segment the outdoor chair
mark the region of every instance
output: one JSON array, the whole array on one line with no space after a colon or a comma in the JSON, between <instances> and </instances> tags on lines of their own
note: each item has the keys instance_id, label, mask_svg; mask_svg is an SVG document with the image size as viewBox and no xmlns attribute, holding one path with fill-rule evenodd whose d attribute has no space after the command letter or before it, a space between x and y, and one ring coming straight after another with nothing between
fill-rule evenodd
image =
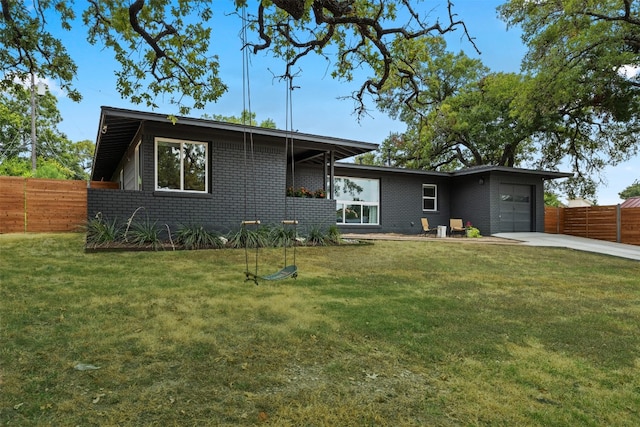
<instances>
[{"instance_id":1,"label":"outdoor chair","mask_svg":"<svg viewBox=\"0 0 640 427\"><path fill-rule=\"evenodd\" d=\"M466 229L463 225L463 223L462 219L450 219L450 234L452 237L456 235L454 234L459 234L463 236L463 237L466 236Z\"/></svg>"},{"instance_id":2,"label":"outdoor chair","mask_svg":"<svg viewBox=\"0 0 640 427\"><path fill-rule=\"evenodd\" d=\"M422 230L422 236L426 236L430 234L437 234L437 228L430 228L427 218L421 218Z\"/></svg>"}]
</instances>

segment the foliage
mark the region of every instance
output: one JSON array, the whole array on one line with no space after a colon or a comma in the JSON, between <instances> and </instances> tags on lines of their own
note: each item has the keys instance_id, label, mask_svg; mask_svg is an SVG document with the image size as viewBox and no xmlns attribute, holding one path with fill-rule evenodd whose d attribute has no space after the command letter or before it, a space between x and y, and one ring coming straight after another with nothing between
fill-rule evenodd
<instances>
[{"instance_id":1,"label":"foliage","mask_svg":"<svg viewBox=\"0 0 640 427\"><path fill-rule=\"evenodd\" d=\"M545 206L554 207L560 207L562 204L560 200L558 195L555 193L547 191L545 191L544 196L544 198Z\"/></svg>"},{"instance_id":2,"label":"foliage","mask_svg":"<svg viewBox=\"0 0 640 427\"><path fill-rule=\"evenodd\" d=\"M337 225L333 224L334 225L329 226L325 240L330 243L333 244L340 244L341 240L341 234L339 229Z\"/></svg>"},{"instance_id":3,"label":"foliage","mask_svg":"<svg viewBox=\"0 0 640 427\"><path fill-rule=\"evenodd\" d=\"M18 82L24 82L32 75L57 81L60 87L70 99L78 101L82 98L79 92L73 88L73 81L77 70L77 66L60 40L51 33L58 30L58 25L65 30L70 30L75 16L72 2L61 1L53 2L46 0L39 0L31 3L8 1L1 3L2 20L0 20L0 38L3 42L0 52L0 94L8 89L20 87Z\"/></svg>"},{"instance_id":4,"label":"foliage","mask_svg":"<svg viewBox=\"0 0 640 427\"><path fill-rule=\"evenodd\" d=\"M62 133L56 127L63 120L57 107L57 98L49 90L43 95L37 97L36 130L37 177L47 177L65 179L76 179L83 180L88 178L88 172L93 155L94 145L91 141L86 140L73 143ZM31 154L31 114L30 91L19 85L6 92L0 92L0 158L3 164L7 162L12 165L3 168L3 174L19 176L30 176L23 170L25 166L31 171L31 163L27 159ZM40 173L37 169L41 167L47 168L48 172ZM53 169L57 169L59 173L51 175Z\"/></svg>"},{"instance_id":5,"label":"foliage","mask_svg":"<svg viewBox=\"0 0 640 427\"><path fill-rule=\"evenodd\" d=\"M619 193L620 198L625 200L632 197L640 197L640 180L635 180L632 184Z\"/></svg>"},{"instance_id":6,"label":"foliage","mask_svg":"<svg viewBox=\"0 0 640 427\"><path fill-rule=\"evenodd\" d=\"M212 117L207 114L203 115L203 118L210 119L223 122L246 125L254 126L258 126L264 128L276 129L276 125L274 120L269 118L264 120L258 124L256 117L256 113L251 111L251 113L247 110L243 110L240 117L232 116L227 116L215 114Z\"/></svg>"},{"instance_id":7,"label":"foliage","mask_svg":"<svg viewBox=\"0 0 640 427\"><path fill-rule=\"evenodd\" d=\"M109 221L103 217L100 211L96 216L88 221L87 225L86 242L87 246L95 248L104 245L112 244L121 238L121 228L116 219Z\"/></svg>"},{"instance_id":8,"label":"foliage","mask_svg":"<svg viewBox=\"0 0 640 427\"><path fill-rule=\"evenodd\" d=\"M40 156L37 160L37 166L35 175L32 169L31 159L18 157L12 157L4 160L0 165L0 175L9 176L14 176L40 178L61 179L74 179L75 177L72 171L66 168L54 159L45 159Z\"/></svg>"},{"instance_id":9,"label":"foliage","mask_svg":"<svg viewBox=\"0 0 640 427\"><path fill-rule=\"evenodd\" d=\"M455 169L482 165L517 166L530 159L532 150L532 136L539 121L530 117L525 121L514 112L514 107L528 82L528 77L511 73L491 73L479 60L470 58L463 53L455 54L447 51L444 39L431 37L428 41L417 39L410 43L394 46L394 54L407 58L405 66L389 79L378 100L378 107L407 123L407 130L400 134L391 134L383 143L379 151L380 163L386 161L397 166L418 169L450 171Z\"/></svg>"},{"instance_id":10,"label":"foliage","mask_svg":"<svg viewBox=\"0 0 640 427\"><path fill-rule=\"evenodd\" d=\"M292 187L288 187L286 196L291 197L314 198L326 198L326 192L323 188L313 191L308 189L304 187L300 187L296 188Z\"/></svg>"},{"instance_id":11,"label":"foliage","mask_svg":"<svg viewBox=\"0 0 640 427\"><path fill-rule=\"evenodd\" d=\"M0 425L44 425L359 426L474 426L478 425L563 426L592 425L637 426L640 330L638 262L566 249L490 244L379 241L372 245L300 248L296 261L301 275L295 280L262 283L257 287L244 280L245 256L235 250L176 252L83 254L81 234L1 234L2 392L0 396ZM281 249L265 250L260 255L275 263L282 259ZM78 363L98 365L99 371L77 371Z\"/></svg>"},{"instance_id":12,"label":"foliage","mask_svg":"<svg viewBox=\"0 0 640 427\"><path fill-rule=\"evenodd\" d=\"M320 226L311 226L307 232L306 238L306 242L313 246L325 246L327 243L327 236Z\"/></svg>"},{"instance_id":13,"label":"foliage","mask_svg":"<svg viewBox=\"0 0 640 427\"><path fill-rule=\"evenodd\" d=\"M479 229L475 227L471 226L467 226L469 227L466 227L466 233L467 237L472 238L477 238L482 237Z\"/></svg>"},{"instance_id":14,"label":"foliage","mask_svg":"<svg viewBox=\"0 0 640 427\"><path fill-rule=\"evenodd\" d=\"M231 233L228 237L228 245L232 248L259 248L267 245L264 234L268 227L260 227L256 228L251 226L242 226L241 228Z\"/></svg>"},{"instance_id":15,"label":"foliage","mask_svg":"<svg viewBox=\"0 0 640 427\"><path fill-rule=\"evenodd\" d=\"M267 239L267 246L282 247L287 247L292 246L297 236L296 230L297 229L293 226L283 224L268 228Z\"/></svg>"},{"instance_id":16,"label":"foliage","mask_svg":"<svg viewBox=\"0 0 640 427\"><path fill-rule=\"evenodd\" d=\"M196 225L181 225L176 232L176 243L183 245L185 249L189 250L194 249L205 249L220 248L224 246L224 245L218 234L207 230L204 227Z\"/></svg>"},{"instance_id":17,"label":"foliage","mask_svg":"<svg viewBox=\"0 0 640 427\"><path fill-rule=\"evenodd\" d=\"M159 249L162 245L160 236L161 234L161 230L156 221L152 221L148 218L142 220L134 221L124 234L123 238L125 242L129 242L139 246L150 246L154 249Z\"/></svg>"},{"instance_id":18,"label":"foliage","mask_svg":"<svg viewBox=\"0 0 640 427\"><path fill-rule=\"evenodd\" d=\"M640 77L634 69L640 62L640 23L637 19L640 8L637 2L599 1L582 0L555 2L537 2L525 0L510 0L499 8L499 13L509 26L522 27L524 41L529 49L522 66L533 75L531 84L526 88L516 109L521 118L540 115L544 118L535 137L540 141L540 167L552 168L563 162L570 163L577 177L567 180L569 197L593 195L600 171L607 165L615 165L637 153L640 127Z\"/></svg>"},{"instance_id":19,"label":"foliage","mask_svg":"<svg viewBox=\"0 0 640 427\"><path fill-rule=\"evenodd\" d=\"M381 70L379 76L367 78L353 95L364 112L364 95L374 94L383 86L397 60L387 46L428 34L444 34L461 28L472 43L463 22L456 19L452 2L447 0L447 16L442 20L432 17L429 10L421 11L405 0L357 0L346 2L318 0L282 0L253 2L236 0L237 17L245 16L244 31L253 35L244 42L254 53L263 51L287 62L281 75L292 79L302 59L309 54L321 55L334 63L332 77L352 81L355 70L367 65L371 71ZM122 97L132 102L156 108L158 98L177 106L180 114L187 114L191 108L201 109L221 96L228 88L220 78L218 56L209 48L215 45L211 30L211 20L215 11L210 1L156 0L152 2L141 0L133 1L115 0L107 2L89 1L81 13L83 22L87 29L89 42L111 52L122 67L116 71L116 88ZM80 95L72 86L77 67L60 41L51 34L50 29L54 24L71 31L78 10L71 1L51 1L37 0L32 7L22 2L2 2L2 16L0 34L5 43L0 50L0 61L3 87L11 85L14 77L23 77L31 73L57 81L73 100L80 100ZM249 12L239 12L245 6Z\"/></svg>"}]
</instances>

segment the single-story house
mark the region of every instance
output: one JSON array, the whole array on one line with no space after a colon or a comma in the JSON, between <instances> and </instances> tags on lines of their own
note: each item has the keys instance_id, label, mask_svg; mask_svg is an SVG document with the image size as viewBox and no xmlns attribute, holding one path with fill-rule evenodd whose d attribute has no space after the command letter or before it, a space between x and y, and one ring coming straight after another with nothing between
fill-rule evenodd
<instances>
[{"instance_id":1,"label":"single-story house","mask_svg":"<svg viewBox=\"0 0 640 427\"><path fill-rule=\"evenodd\" d=\"M358 141L184 117L171 118L161 114L107 107L102 107L91 177L92 181L112 182L111 188L88 188L88 216L93 219L99 212L103 218L126 220L134 213L174 229L180 225L200 225L223 232L237 229L244 220L275 224L286 219L298 219L301 227L337 225L342 232L391 233L420 233L420 217L427 217L431 226L448 225L450 218L460 218L478 228L484 236L499 232L544 231L544 180L571 176L566 173L487 166L448 172L439 172L364 165L340 161L377 149L377 144ZM302 188L326 197L290 197Z\"/></svg>"}]
</instances>

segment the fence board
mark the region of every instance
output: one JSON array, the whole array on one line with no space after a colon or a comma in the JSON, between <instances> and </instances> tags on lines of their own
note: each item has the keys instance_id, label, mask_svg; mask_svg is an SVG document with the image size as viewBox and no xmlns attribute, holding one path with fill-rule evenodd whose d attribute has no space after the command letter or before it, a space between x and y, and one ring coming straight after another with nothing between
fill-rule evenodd
<instances>
[{"instance_id":1,"label":"fence board","mask_svg":"<svg viewBox=\"0 0 640 427\"><path fill-rule=\"evenodd\" d=\"M545 208L545 232L565 234L595 239L636 245L640 245L640 208L621 208L617 205L612 206L599 206L568 208ZM618 236L618 226L620 231ZM620 214L618 219L618 210Z\"/></svg>"},{"instance_id":2,"label":"fence board","mask_svg":"<svg viewBox=\"0 0 640 427\"><path fill-rule=\"evenodd\" d=\"M620 210L621 222L621 242L624 243L636 245L640 245L640 207L636 208L624 208Z\"/></svg>"},{"instance_id":3,"label":"fence board","mask_svg":"<svg viewBox=\"0 0 640 427\"><path fill-rule=\"evenodd\" d=\"M25 232L25 179L21 177L9 177L1 176L0 181L0 233L4 233Z\"/></svg>"},{"instance_id":4,"label":"fence board","mask_svg":"<svg viewBox=\"0 0 640 427\"><path fill-rule=\"evenodd\" d=\"M561 209L557 207L549 207L545 207L544 227L545 233L552 234L558 234L560 231L560 215Z\"/></svg>"},{"instance_id":5,"label":"fence board","mask_svg":"<svg viewBox=\"0 0 640 427\"><path fill-rule=\"evenodd\" d=\"M87 195L87 186L85 181L70 181L46 179L27 179L26 203L27 227L27 232L64 231L76 231L86 223Z\"/></svg>"},{"instance_id":6,"label":"fence board","mask_svg":"<svg viewBox=\"0 0 640 427\"><path fill-rule=\"evenodd\" d=\"M90 186L91 188L104 189L119 189L119 183L115 182L99 181L92 181L90 182Z\"/></svg>"}]
</instances>

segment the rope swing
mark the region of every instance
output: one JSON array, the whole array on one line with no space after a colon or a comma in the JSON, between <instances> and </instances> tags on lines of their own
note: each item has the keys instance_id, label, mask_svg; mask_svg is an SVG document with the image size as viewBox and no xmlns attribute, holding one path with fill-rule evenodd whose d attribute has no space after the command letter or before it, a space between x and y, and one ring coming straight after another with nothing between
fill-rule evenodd
<instances>
[{"instance_id":1,"label":"rope swing","mask_svg":"<svg viewBox=\"0 0 640 427\"><path fill-rule=\"evenodd\" d=\"M244 240L245 260L245 281L253 281L257 286L260 280L271 281L297 277L298 273L296 262L296 242L298 222L296 218L295 203L293 203L293 219L286 219L281 222L283 229L284 267L280 270L268 275L260 275L258 270L259 264L259 243L255 241L255 264L252 272L249 265L249 250L251 243L249 237L249 227L254 227L257 232L262 221L257 219L256 182L256 166L253 136L253 127L250 122L252 115L250 97L249 60L249 54L247 47L247 31L246 8L242 7L243 28L241 33L243 48L243 111L247 111L243 118L244 131L243 135L244 157L244 187L245 191L244 210L244 217L248 218L248 188L249 184L248 169L248 157L251 157L253 213L253 218L241 221L241 234ZM286 109L287 134L285 140L284 158L285 172L288 161L288 154L290 149L291 159L291 173L292 185L295 185L295 164L294 157L291 94L293 89L291 76L287 76L288 82L287 86ZM288 217L288 200L285 184L284 193L284 218ZM293 247L293 263L288 265L288 241ZM288 229L293 230L293 237L289 238Z\"/></svg>"}]
</instances>

